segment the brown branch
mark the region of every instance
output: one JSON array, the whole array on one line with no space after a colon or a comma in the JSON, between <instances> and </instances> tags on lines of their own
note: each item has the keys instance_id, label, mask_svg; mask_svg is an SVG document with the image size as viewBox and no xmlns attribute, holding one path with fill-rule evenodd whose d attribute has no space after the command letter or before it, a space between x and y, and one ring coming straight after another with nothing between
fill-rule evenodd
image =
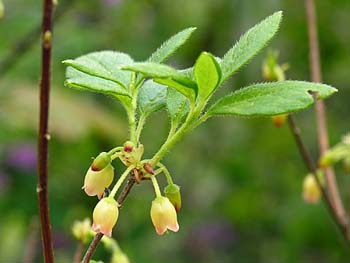
<instances>
[{"instance_id":1,"label":"brown branch","mask_svg":"<svg viewBox=\"0 0 350 263\"><path fill-rule=\"evenodd\" d=\"M311 77L314 82L322 82L321 71L317 31L315 7L314 0L305 0L306 13L307 17L308 32L309 36L309 41L310 57L309 55ZM335 176L334 170L330 168L325 169L325 174L327 185L327 189L332 202L336 212L338 219L344 227L348 228L348 217L345 211L339 192L338 187ZM315 99L315 108L317 121L318 139L320 151L320 155L322 155L327 151L329 147L327 126L326 121L326 117L324 101Z\"/></svg>"},{"instance_id":2,"label":"brown branch","mask_svg":"<svg viewBox=\"0 0 350 263\"><path fill-rule=\"evenodd\" d=\"M82 263L89 263L90 260L96 248L103 236L103 234L101 233L97 233L94 237L89 246L86 252L82 261ZM117 200L118 204L121 206L130 192L136 181L134 175L130 175L130 176L127 183L124 187L122 191Z\"/></svg>"},{"instance_id":3,"label":"brown branch","mask_svg":"<svg viewBox=\"0 0 350 263\"><path fill-rule=\"evenodd\" d=\"M289 127L293 135L300 153L309 172L313 173L317 171L316 166L314 162L308 149L304 143L301 136L301 132L297 125L296 124L295 120L292 114L288 114L288 119Z\"/></svg>"},{"instance_id":4,"label":"brown branch","mask_svg":"<svg viewBox=\"0 0 350 263\"><path fill-rule=\"evenodd\" d=\"M49 212L48 189L48 142L50 138L48 131L49 103L50 88L51 68L52 31L52 22L53 4L52 0L43 0L42 36L42 60L41 71L40 94L40 116L38 142L38 183L37 190L39 206L40 219L41 225L42 243L44 258L46 263L50 263L54 262L53 251L53 245Z\"/></svg>"},{"instance_id":5,"label":"brown branch","mask_svg":"<svg viewBox=\"0 0 350 263\"><path fill-rule=\"evenodd\" d=\"M330 197L325 188L322 184L317 174L317 168L306 145L304 143L301 136L301 132L296 123L294 117L290 114L288 117L288 121L289 127L293 135L297 145L299 151L308 170L314 177L322 193L322 197L330 214L343 236L346 243L349 239L347 226L342 223L337 216L336 209L331 201Z\"/></svg>"}]
</instances>

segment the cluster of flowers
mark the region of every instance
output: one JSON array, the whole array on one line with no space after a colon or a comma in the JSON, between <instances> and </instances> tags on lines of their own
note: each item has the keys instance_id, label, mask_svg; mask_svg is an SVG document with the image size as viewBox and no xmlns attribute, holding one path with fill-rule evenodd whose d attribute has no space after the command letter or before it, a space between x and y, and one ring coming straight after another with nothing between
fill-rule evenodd
<instances>
[{"instance_id":1,"label":"cluster of flowers","mask_svg":"<svg viewBox=\"0 0 350 263\"><path fill-rule=\"evenodd\" d=\"M144 161L140 161L143 153L143 147L136 148L131 142L126 142L123 147L118 147L109 152L102 152L94 159L86 174L83 188L87 195L92 196L97 195L100 200L95 207L93 213L93 223L92 228L96 233L100 232L107 236L111 237L113 228L118 220L119 210L119 205L114 196L118 189L125 179L127 175L135 169L137 174L142 174L143 177L149 177L152 181L155 188L156 197L152 202L150 213L152 222L156 230L157 234L161 235L165 233L168 229L176 232L180 229L177 220L177 213L181 207L181 200L180 189L177 185L172 183L172 179L168 180L168 185L164 190L164 197L160 192L159 187L155 179L155 175L161 172L165 172L163 165L156 174L150 165ZM119 158L128 168L121 176L108 196L105 193L106 188L109 188L114 179L114 169L111 163L115 158Z\"/></svg>"}]
</instances>

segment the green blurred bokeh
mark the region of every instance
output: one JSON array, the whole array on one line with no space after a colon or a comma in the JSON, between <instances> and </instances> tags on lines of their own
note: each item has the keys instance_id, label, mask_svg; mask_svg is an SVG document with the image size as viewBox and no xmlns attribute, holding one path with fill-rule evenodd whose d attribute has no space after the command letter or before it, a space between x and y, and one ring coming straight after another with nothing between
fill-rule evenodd
<instances>
[{"instance_id":1,"label":"green blurred bokeh","mask_svg":"<svg viewBox=\"0 0 350 263\"><path fill-rule=\"evenodd\" d=\"M303 176L307 173L287 126L276 129L269 119L214 118L198 128L169 153L164 161L182 189L183 207L179 215L180 232L157 237L148 214L154 194L150 182L145 182L135 187L121 210L118 224L114 232L115 237L132 262L159 263L205 262L210 263L247 262L348 262L341 238L323 205L308 205L303 202L301 194ZM95 0L91 1L73 0L60 0L57 12L61 13L55 24L53 50L53 82L50 115L50 193L51 217L57 262L71 262L77 243L70 234L73 221L90 217L97 199L86 196L81 187L92 156L121 144L127 139L127 122L122 108L109 97L67 89L63 85L65 68L60 61L73 58L92 51L108 49L129 53L135 60L144 60L162 42L185 27L194 26L198 28L192 38L168 63L183 68L191 66L202 49L220 56L248 29L259 21L277 10L284 10L284 19L279 32L270 46L280 51L280 61L289 63L288 79L309 80L307 31L303 1L287 0L244 1L234 0L161 0ZM34 262L42 262L38 240L35 157L38 116L38 88L40 65L40 43L38 38L23 54L18 51L9 57L22 39L33 37L41 21L41 1L4 0L5 16L0 21L0 64L9 56L8 64L0 73L0 235L0 262L23 262L28 249L34 252ZM336 143L349 130L350 66L350 0L316 1L324 82L339 88L338 94L326 101L331 145ZM151 157L163 141L169 128L166 111L151 116L141 138L146 148L145 157ZM220 90L217 96L254 82L261 81L261 65L266 49ZM295 115L315 159L318 151L313 108ZM343 199L348 208L350 178L340 167L336 168ZM101 246L94 257L108 261L108 256ZM116 164L117 175L121 173L122 165Z\"/></svg>"}]
</instances>

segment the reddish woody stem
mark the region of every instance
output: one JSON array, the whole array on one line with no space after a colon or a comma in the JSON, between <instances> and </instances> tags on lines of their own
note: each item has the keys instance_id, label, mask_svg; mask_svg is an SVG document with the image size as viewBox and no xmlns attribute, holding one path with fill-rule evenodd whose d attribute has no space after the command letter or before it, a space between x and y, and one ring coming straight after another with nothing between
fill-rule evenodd
<instances>
[{"instance_id":1,"label":"reddish woody stem","mask_svg":"<svg viewBox=\"0 0 350 263\"><path fill-rule=\"evenodd\" d=\"M305 0L309 38L309 43L310 55L309 59L310 63L310 69L312 81L317 82L322 82L321 72L318 39L317 35L316 16L314 0ZM334 172L332 168L325 169L325 174L329 196L335 210L335 212L339 222L348 230L348 217L345 211L339 192ZM326 117L324 101L315 99L315 107L317 122L318 138L320 153L321 156L327 151L329 147L327 126L326 121Z\"/></svg>"},{"instance_id":2,"label":"reddish woody stem","mask_svg":"<svg viewBox=\"0 0 350 263\"><path fill-rule=\"evenodd\" d=\"M50 263L54 262L53 251L53 246L50 221L49 213L48 194L48 143L50 136L48 132L49 102L50 88L51 66L52 31L52 22L53 4L52 0L43 0L42 34L42 60L41 71L40 94L40 116L38 142L38 181L37 190L39 206L42 240L43 254L46 263Z\"/></svg>"},{"instance_id":3,"label":"reddish woody stem","mask_svg":"<svg viewBox=\"0 0 350 263\"><path fill-rule=\"evenodd\" d=\"M86 252L82 261L82 263L89 263L90 260L99 243L103 236L103 234L101 233L97 233L94 237L89 246ZM136 181L134 175L130 175L130 176L127 183L124 187L122 191L117 200L118 204L121 206L130 192Z\"/></svg>"}]
</instances>

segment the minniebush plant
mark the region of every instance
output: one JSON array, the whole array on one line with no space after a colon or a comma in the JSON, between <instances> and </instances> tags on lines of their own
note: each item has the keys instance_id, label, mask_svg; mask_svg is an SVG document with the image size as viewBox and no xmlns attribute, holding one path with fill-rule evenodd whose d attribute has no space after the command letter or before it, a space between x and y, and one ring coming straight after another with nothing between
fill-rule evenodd
<instances>
[{"instance_id":1,"label":"minniebush plant","mask_svg":"<svg viewBox=\"0 0 350 263\"><path fill-rule=\"evenodd\" d=\"M157 233L161 235L169 229L178 232L177 214L181 207L180 188L175 183L168 169L161 161L168 151L187 134L212 117L220 115L227 115L249 117L261 117L281 115L305 109L313 103L315 94L318 99L324 99L336 92L336 88L323 84L292 80L254 84L227 94L212 103L212 95L229 78L251 60L272 38L278 30L282 17L282 12L276 12L246 32L232 48L221 58L215 56L207 52L202 52L195 62L193 67L185 69L177 69L163 63L186 42L195 30L195 28L188 28L176 34L164 43L144 62L135 62L129 54L113 51L103 51L90 53L77 58L63 61L67 66L65 86L72 88L106 94L118 100L125 109L128 119L129 137L127 141L113 147L109 150L100 153L94 160L87 173L84 184L84 191L91 196L97 195L100 199L93 212L93 228L96 232L111 236L113 228L117 221L119 204L114 198L130 173L137 184L144 180L152 180L156 196L151 206L151 217ZM169 134L160 147L152 156L144 157L143 154L148 142L140 142L143 128L149 115L165 108L170 120ZM120 160L126 168L123 172L116 171L120 176L111 188L114 173L112 163L116 160ZM162 174L166 176L167 184L163 194L156 179ZM88 262L89 257L85 257L83 262Z\"/></svg>"}]
</instances>

